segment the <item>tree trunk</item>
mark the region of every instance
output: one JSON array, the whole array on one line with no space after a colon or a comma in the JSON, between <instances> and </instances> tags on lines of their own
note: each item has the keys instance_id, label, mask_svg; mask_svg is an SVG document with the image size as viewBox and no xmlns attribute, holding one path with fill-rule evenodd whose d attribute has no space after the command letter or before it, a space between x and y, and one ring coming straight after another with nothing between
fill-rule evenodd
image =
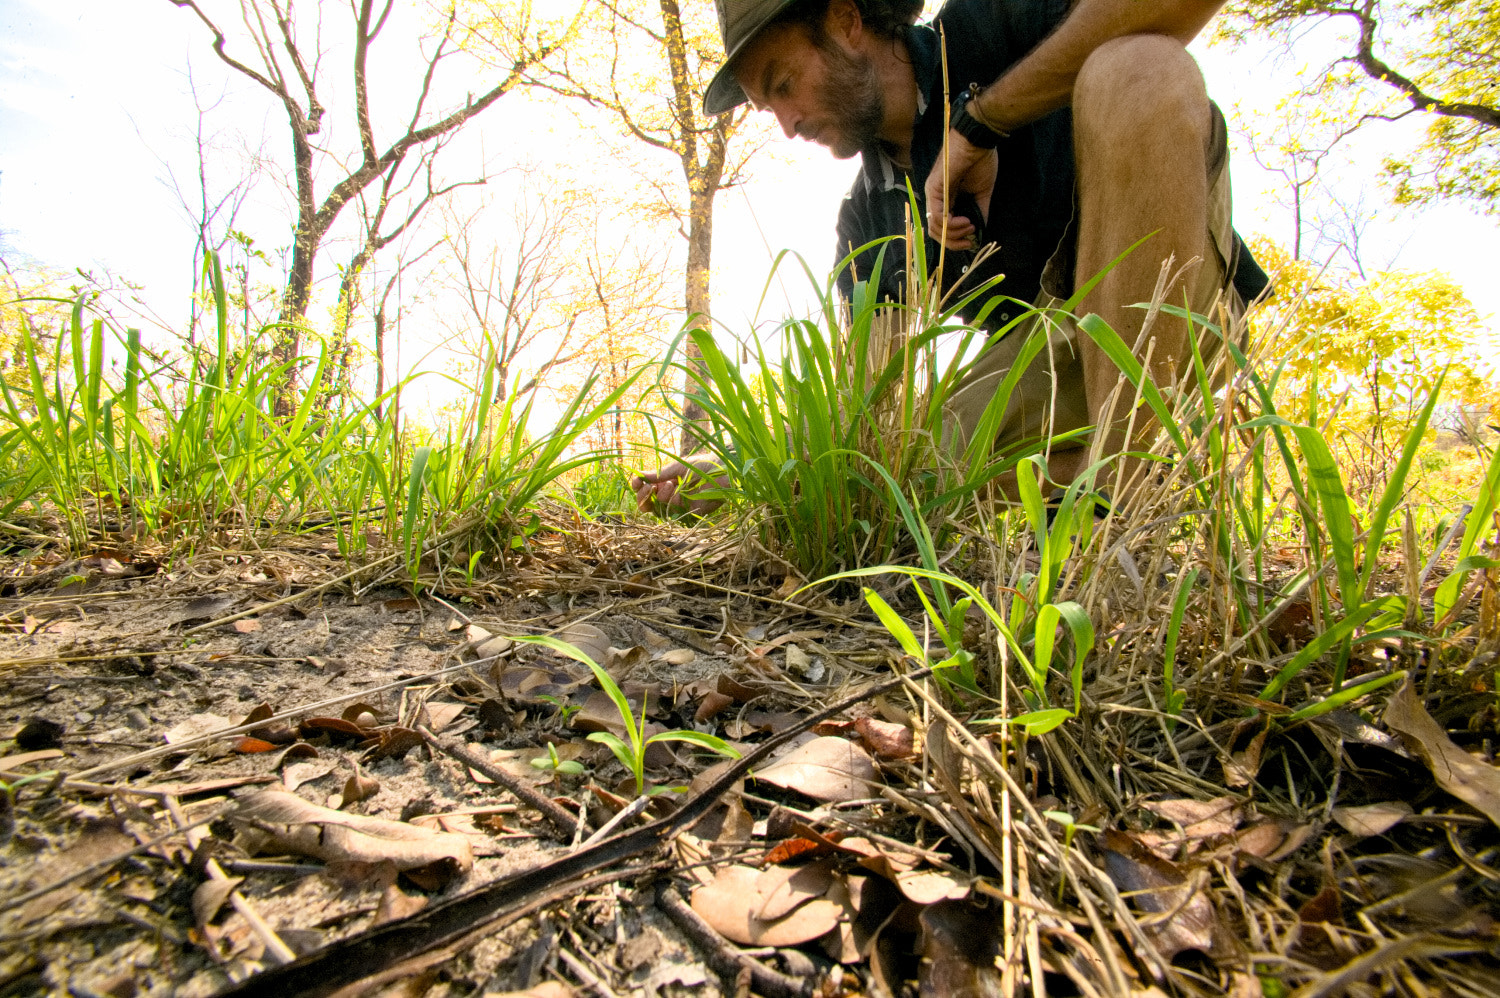
<instances>
[{"instance_id":1,"label":"tree trunk","mask_svg":"<svg viewBox=\"0 0 1500 998\"><path fill-rule=\"evenodd\" d=\"M712 334L711 299L710 284L713 217L713 193L702 194L696 190L691 196L687 262L685 274L685 301L688 321ZM681 448L682 454L690 454L702 449L702 439L708 428L706 413L697 402L685 398ZM684 394L700 390L700 379L706 376L701 352L690 338L685 345L685 358L688 370L684 372Z\"/></svg>"}]
</instances>

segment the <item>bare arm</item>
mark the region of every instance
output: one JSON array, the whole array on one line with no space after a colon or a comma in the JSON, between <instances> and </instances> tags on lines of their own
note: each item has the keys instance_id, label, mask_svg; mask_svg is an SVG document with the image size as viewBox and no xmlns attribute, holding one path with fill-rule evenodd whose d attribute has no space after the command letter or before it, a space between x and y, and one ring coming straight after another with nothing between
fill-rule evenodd
<instances>
[{"instance_id":1,"label":"bare arm","mask_svg":"<svg viewBox=\"0 0 1500 998\"><path fill-rule=\"evenodd\" d=\"M1102 45L1114 39L1135 34L1168 35L1187 45L1209 21L1226 0L1075 0L1070 13L1050 36L987 86L969 108L973 116L996 131L1008 132L1037 120L1071 102L1074 83L1087 58ZM931 171L925 186L929 233L952 249L970 248L978 231L972 219L948 215L951 205L950 191L972 193L983 212L987 212L995 177L997 154L974 147L955 131L948 136L946 165L941 159Z\"/></svg>"},{"instance_id":2,"label":"bare arm","mask_svg":"<svg viewBox=\"0 0 1500 998\"><path fill-rule=\"evenodd\" d=\"M1099 46L1115 38L1136 34L1162 34L1189 44L1222 6L1225 0L1077 0L1067 18L1034 50L986 87L978 101L978 117L1002 131L1014 130L1068 104L1076 78L1088 56Z\"/></svg>"}]
</instances>

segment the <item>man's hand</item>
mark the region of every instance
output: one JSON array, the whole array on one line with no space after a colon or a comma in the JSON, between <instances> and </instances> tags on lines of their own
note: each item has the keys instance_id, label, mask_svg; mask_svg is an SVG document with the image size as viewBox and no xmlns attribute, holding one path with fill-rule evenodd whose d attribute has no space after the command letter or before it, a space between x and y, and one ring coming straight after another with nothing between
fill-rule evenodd
<instances>
[{"instance_id":1,"label":"man's hand","mask_svg":"<svg viewBox=\"0 0 1500 998\"><path fill-rule=\"evenodd\" d=\"M982 213L987 217L998 169L998 156L995 151L978 148L957 132L949 131L947 151L948 161L946 184L943 158L939 158L926 181L927 228L930 235L953 250L974 249L980 220L950 215L954 193L969 193L975 197Z\"/></svg>"},{"instance_id":2,"label":"man's hand","mask_svg":"<svg viewBox=\"0 0 1500 998\"><path fill-rule=\"evenodd\" d=\"M726 480L719 474L721 470L715 458L710 455L693 455L684 461L673 461L654 472L645 472L631 478L630 483L642 512L654 511L664 513L684 511L704 516L721 505L721 500L695 498L694 494L701 488L723 488Z\"/></svg>"}]
</instances>

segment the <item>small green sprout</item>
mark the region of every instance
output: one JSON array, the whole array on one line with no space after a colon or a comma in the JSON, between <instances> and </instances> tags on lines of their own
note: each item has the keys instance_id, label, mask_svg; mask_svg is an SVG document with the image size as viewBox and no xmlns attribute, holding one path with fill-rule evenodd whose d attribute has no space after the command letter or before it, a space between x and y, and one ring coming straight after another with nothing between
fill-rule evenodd
<instances>
[{"instance_id":1,"label":"small green sprout","mask_svg":"<svg viewBox=\"0 0 1500 998\"><path fill-rule=\"evenodd\" d=\"M1064 851L1065 855L1070 851L1073 838L1078 831L1098 832L1100 829L1094 826L1076 823L1072 815L1062 811L1049 810L1042 812L1044 817L1063 826L1064 834ZM1058 886L1057 901L1061 905L1063 894L1063 888L1066 881L1060 878Z\"/></svg>"},{"instance_id":2,"label":"small green sprout","mask_svg":"<svg viewBox=\"0 0 1500 998\"><path fill-rule=\"evenodd\" d=\"M530 765L538 769L547 770L566 775L581 775L586 772L586 768L580 763L575 760L564 760L559 757L554 744L548 742L547 746L548 756L530 759Z\"/></svg>"},{"instance_id":3,"label":"small green sprout","mask_svg":"<svg viewBox=\"0 0 1500 998\"><path fill-rule=\"evenodd\" d=\"M644 702L638 719L623 692L613 678L589 656L571 644L549 636L524 636L515 639L551 648L589 667L601 687L614 703L620 715L627 737L623 739L610 732L592 732L587 739L606 745L626 769L635 777L637 795L645 793L644 759L647 748L653 743L674 741L692 743L730 758L738 758L739 752L719 737L692 730L663 731L646 737L645 730L647 721Z\"/></svg>"}]
</instances>

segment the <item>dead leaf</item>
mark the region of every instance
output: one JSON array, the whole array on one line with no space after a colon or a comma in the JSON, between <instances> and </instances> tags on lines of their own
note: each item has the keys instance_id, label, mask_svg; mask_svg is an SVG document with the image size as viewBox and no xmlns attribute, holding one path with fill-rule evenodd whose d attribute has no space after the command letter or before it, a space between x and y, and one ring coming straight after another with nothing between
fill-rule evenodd
<instances>
[{"instance_id":1,"label":"dead leaf","mask_svg":"<svg viewBox=\"0 0 1500 998\"><path fill-rule=\"evenodd\" d=\"M365 755L365 760L372 762L387 758L403 758L407 752L423 743L422 736L410 728L394 725L379 729L377 735L378 741Z\"/></svg>"},{"instance_id":2,"label":"dead leaf","mask_svg":"<svg viewBox=\"0 0 1500 998\"><path fill-rule=\"evenodd\" d=\"M1213 949L1216 917L1211 901L1176 865L1155 855L1127 834L1109 829L1099 836L1108 875L1122 893L1129 893L1133 904L1139 909L1153 915L1172 914L1164 921L1147 921L1143 927L1147 935L1156 945L1163 959L1170 960L1179 953L1191 949L1209 953Z\"/></svg>"},{"instance_id":3,"label":"dead leaf","mask_svg":"<svg viewBox=\"0 0 1500 998\"><path fill-rule=\"evenodd\" d=\"M466 710L468 705L461 703L439 702L426 704L429 729L435 733L440 733L449 726Z\"/></svg>"},{"instance_id":4,"label":"dead leaf","mask_svg":"<svg viewBox=\"0 0 1500 998\"><path fill-rule=\"evenodd\" d=\"M406 918L425 908L428 903L427 897L407 895L395 882L385 887L377 907L373 925L379 925Z\"/></svg>"},{"instance_id":5,"label":"dead leaf","mask_svg":"<svg viewBox=\"0 0 1500 998\"><path fill-rule=\"evenodd\" d=\"M29 764L64 757L65 753L61 749L51 748L11 755L0 759L0 772L11 772L19 769Z\"/></svg>"},{"instance_id":6,"label":"dead leaf","mask_svg":"<svg viewBox=\"0 0 1500 998\"><path fill-rule=\"evenodd\" d=\"M339 808L368 799L378 793L380 789L379 781L366 775L362 771L357 771L346 780Z\"/></svg>"},{"instance_id":7,"label":"dead leaf","mask_svg":"<svg viewBox=\"0 0 1500 998\"><path fill-rule=\"evenodd\" d=\"M648 662L651 654L641 645L635 645L628 648L610 647L603 665L608 673L618 681L622 681Z\"/></svg>"},{"instance_id":8,"label":"dead leaf","mask_svg":"<svg viewBox=\"0 0 1500 998\"><path fill-rule=\"evenodd\" d=\"M903 724L895 724L863 716L854 722L854 728L868 749L877 757L887 759L909 758L915 751L914 735L911 729Z\"/></svg>"},{"instance_id":9,"label":"dead leaf","mask_svg":"<svg viewBox=\"0 0 1500 998\"><path fill-rule=\"evenodd\" d=\"M834 881L833 860L826 858L799 866L770 866L762 871L755 884L755 890L763 900L759 908L752 914L761 921L772 921L786 916L804 903L824 896Z\"/></svg>"},{"instance_id":10,"label":"dead leaf","mask_svg":"<svg viewBox=\"0 0 1500 998\"><path fill-rule=\"evenodd\" d=\"M685 666L695 661L697 654L690 648L677 648L666 651L660 656L660 660L667 665L676 666Z\"/></svg>"},{"instance_id":11,"label":"dead leaf","mask_svg":"<svg viewBox=\"0 0 1500 998\"><path fill-rule=\"evenodd\" d=\"M756 779L787 789L794 790L821 802L843 802L868 798L877 782L877 776L872 759L864 749L847 739L825 736L812 739L773 761L756 774Z\"/></svg>"},{"instance_id":12,"label":"dead leaf","mask_svg":"<svg viewBox=\"0 0 1500 998\"><path fill-rule=\"evenodd\" d=\"M704 695L694 714L694 722L702 723L711 719L734 703L734 698L713 690Z\"/></svg>"},{"instance_id":13,"label":"dead leaf","mask_svg":"<svg viewBox=\"0 0 1500 998\"><path fill-rule=\"evenodd\" d=\"M1248 827L1238 832L1235 839L1235 848L1241 853L1271 862L1277 862L1289 855L1307 841L1314 829L1313 824L1299 824L1289 820L1271 819Z\"/></svg>"},{"instance_id":14,"label":"dead leaf","mask_svg":"<svg viewBox=\"0 0 1500 998\"><path fill-rule=\"evenodd\" d=\"M970 889L970 880L967 876L937 869L910 870L896 875L895 881L904 896L915 903L926 905L948 900L960 900L968 896Z\"/></svg>"},{"instance_id":15,"label":"dead leaf","mask_svg":"<svg viewBox=\"0 0 1500 998\"><path fill-rule=\"evenodd\" d=\"M211 922L236 888L244 880L240 876L221 879L209 879L200 884L193 893L191 905L197 926L200 930Z\"/></svg>"},{"instance_id":16,"label":"dead leaf","mask_svg":"<svg viewBox=\"0 0 1500 998\"><path fill-rule=\"evenodd\" d=\"M1260 770L1265 742L1270 730L1268 726L1254 736L1244 750L1232 753L1229 758L1223 760L1225 784L1231 787L1240 787L1249 785L1255 778Z\"/></svg>"},{"instance_id":17,"label":"dead leaf","mask_svg":"<svg viewBox=\"0 0 1500 998\"><path fill-rule=\"evenodd\" d=\"M235 744L235 751L242 754L259 754L274 751L277 747L274 743L253 737L243 736Z\"/></svg>"},{"instance_id":18,"label":"dead leaf","mask_svg":"<svg viewBox=\"0 0 1500 998\"><path fill-rule=\"evenodd\" d=\"M318 761L298 762L289 764L282 770L282 781L286 791L291 792L303 785L323 778L331 774L338 767L336 762L322 760Z\"/></svg>"},{"instance_id":19,"label":"dead leaf","mask_svg":"<svg viewBox=\"0 0 1500 998\"><path fill-rule=\"evenodd\" d=\"M1407 817L1413 815L1413 810L1409 804L1397 801L1350 807L1333 807L1332 814L1333 819L1348 832L1362 838L1381 835Z\"/></svg>"},{"instance_id":20,"label":"dead leaf","mask_svg":"<svg viewBox=\"0 0 1500 998\"><path fill-rule=\"evenodd\" d=\"M994 916L986 909L961 901L943 901L926 907L920 915L921 927L919 993L924 998L939 998L950 995L962 995L977 998L1001 998L1000 974L996 964L998 934Z\"/></svg>"},{"instance_id":21,"label":"dead leaf","mask_svg":"<svg viewBox=\"0 0 1500 998\"><path fill-rule=\"evenodd\" d=\"M234 621L231 623L231 627L235 632L243 634L257 632L262 629L260 621L252 618L247 618Z\"/></svg>"},{"instance_id":22,"label":"dead leaf","mask_svg":"<svg viewBox=\"0 0 1500 998\"><path fill-rule=\"evenodd\" d=\"M417 599L411 598L386 599L382 604L386 612L397 613L417 611L421 609L421 604Z\"/></svg>"},{"instance_id":23,"label":"dead leaf","mask_svg":"<svg viewBox=\"0 0 1500 998\"><path fill-rule=\"evenodd\" d=\"M565 626L552 635L557 639L572 645L596 663L601 664L606 661L611 642L607 634L599 627L586 623L573 623Z\"/></svg>"},{"instance_id":24,"label":"dead leaf","mask_svg":"<svg viewBox=\"0 0 1500 998\"><path fill-rule=\"evenodd\" d=\"M1473 807L1500 826L1500 769L1475 758L1455 744L1431 717L1416 694L1410 678L1390 700L1384 715L1385 725L1397 733L1411 750L1417 754L1433 773L1439 787Z\"/></svg>"},{"instance_id":25,"label":"dead leaf","mask_svg":"<svg viewBox=\"0 0 1500 998\"><path fill-rule=\"evenodd\" d=\"M324 860L375 863L390 860L398 869L408 873L425 868L448 880L468 872L473 866L472 849L464 836L421 829L407 823L346 813L320 807L285 791L265 790L242 799L231 819L245 834L247 839L262 838L262 842L283 850Z\"/></svg>"},{"instance_id":26,"label":"dead leaf","mask_svg":"<svg viewBox=\"0 0 1500 998\"><path fill-rule=\"evenodd\" d=\"M783 947L798 945L824 935L837 925L841 909L837 904L824 899L809 900L781 919L764 921L754 916L766 900L755 888L762 872L748 866L730 865L719 868L713 882L693 891L691 907L712 926L727 938L743 945Z\"/></svg>"}]
</instances>

